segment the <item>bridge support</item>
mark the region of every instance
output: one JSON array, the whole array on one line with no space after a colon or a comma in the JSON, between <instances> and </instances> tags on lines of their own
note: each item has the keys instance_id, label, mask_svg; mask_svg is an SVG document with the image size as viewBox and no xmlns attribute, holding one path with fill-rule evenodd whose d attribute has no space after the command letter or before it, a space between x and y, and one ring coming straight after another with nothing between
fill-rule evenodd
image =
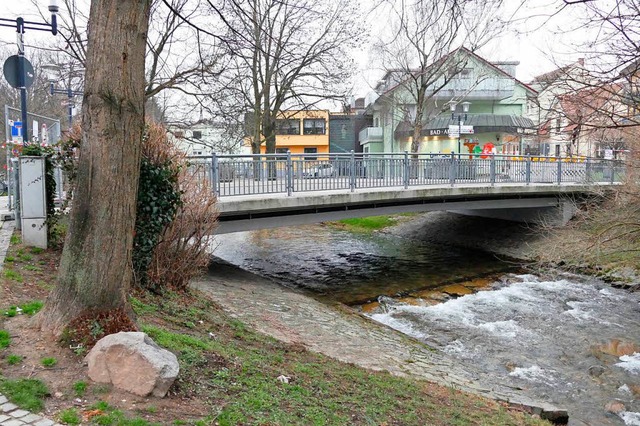
<instances>
[{"instance_id":1,"label":"bridge support","mask_svg":"<svg viewBox=\"0 0 640 426\"><path fill-rule=\"evenodd\" d=\"M506 220L518 222L542 224L552 226L565 226L575 214L577 210L575 203L570 200L559 199L556 206L533 207L521 208L483 209L479 209L447 210L451 212L466 215Z\"/></svg>"}]
</instances>

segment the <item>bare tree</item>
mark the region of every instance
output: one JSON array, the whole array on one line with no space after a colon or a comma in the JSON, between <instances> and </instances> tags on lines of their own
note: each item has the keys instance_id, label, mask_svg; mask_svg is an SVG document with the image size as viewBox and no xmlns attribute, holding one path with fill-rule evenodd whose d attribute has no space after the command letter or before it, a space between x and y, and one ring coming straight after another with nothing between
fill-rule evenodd
<instances>
[{"instance_id":1,"label":"bare tree","mask_svg":"<svg viewBox=\"0 0 640 426\"><path fill-rule=\"evenodd\" d=\"M144 57L151 0L93 0L90 12L89 43L86 50L86 74L82 121L82 141L77 177L77 187L71 214L69 230L62 256L57 285L50 295L44 309L39 316L42 329L58 334L73 318L105 312L114 317L128 314L127 289L131 282L131 260L141 148L144 123Z\"/></svg>"},{"instance_id":2,"label":"bare tree","mask_svg":"<svg viewBox=\"0 0 640 426\"><path fill-rule=\"evenodd\" d=\"M253 153L260 153L261 145L265 144L267 153L275 153L276 121L285 109L310 109L319 102L328 99L343 99L352 69L349 52L358 42L362 34L362 28L358 19L359 14L358 3L351 0L334 0L326 2L318 2L314 0L238 0L216 1L209 0L212 9L227 27L228 33L226 37L233 59L222 78L226 88L225 97L231 101L227 106L234 112L244 111Z\"/></svg>"},{"instance_id":3,"label":"bare tree","mask_svg":"<svg viewBox=\"0 0 640 426\"><path fill-rule=\"evenodd\" d=\"M478 1L440 0L436 1L420 0L386 0L379 3L377 12L391 17L390 31L382 35L373 49L384 63L387 75L393 81L385 81L384 87L400 87L387 102L406 107L397 109L403 116L398 118L410 124L412 135L411 152L418 152L424 124L443 110L444 102L438 102L443 88L448 85L464 70L469 60L468 52L473 52L483 46L504 27L498 18L502 0ZM453 101L473 88L473 84L467 86L451 96L449 100ZM478 83L486 76L476 72L474 84ZM468 50L455 49L459 46L464 46Z\"/></svg>"}]
</instances>

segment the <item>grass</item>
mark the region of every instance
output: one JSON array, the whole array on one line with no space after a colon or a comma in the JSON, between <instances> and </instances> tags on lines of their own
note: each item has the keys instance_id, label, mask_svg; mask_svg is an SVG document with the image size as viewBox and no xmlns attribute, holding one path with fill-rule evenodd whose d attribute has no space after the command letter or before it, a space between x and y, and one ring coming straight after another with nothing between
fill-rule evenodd
<instances>
[{"instance_id":1,"label":"grass","mask_svg":"<svg viewBox=\"0 0 640 426\"><path fill-rule=\"evenodd\" d=\"M23 278L21 274L12 269L5 268L4 273L4 277L10 280L11 280L22 283L23 282Z\"/></svg>"},{"instance_id":2,"label":"grass","mask_svg":"<svg viewBox=\"0 0 640 426\"><path fill-rule=\"evenodd\" d=\"M11 365L16 365L22 362L22 356L17 355L13 354L9 354L6 359L8 364Z\"/></svg>"},{"instance_id":3,"label":"grass","mask_svg":"<svg viewBox=\"0 0 640 426\"><path fill-rule=\"evenodd\" d=\"M410 217L415 215L409 212L409 214L395 215L389 216L389 215L365 217L366 218L360 218L344 219L333 223L337 226L352 232L369 233L387 228L388 227L395 225L404 217Z\"/></svg>"},{"instance_id":4,"label":"grass","mask_svg":"<svg viewBox=\"0 0 640 426\"><path fill-rule=\"evenodd\" d=\"M61 423L69 425L77 425L81 424L81 418L78 412L75 408L69 408L60 412L58 417Z\"/></svg>"},{"instance_id":5,"label":"grass","mask_svg":"<svg viewBox=\"0 0 640 426\"><path fill-rule=\"evenodd\" d=\"M7 348L10 344L11 340L9 332L5 330L0 330L0 349L2 349Z\"/></svg>"},{"instance_id":6,"label":"grass","mask_svg":"<svg viewBox=\"0 0 640 426\"><path fill-rule=\"evenodd\" d=\"M50 368L56 365L57 363L57 362L56 358L48 357L41 359L41 364L46 368Z\"/></svg>"},{"instance_id":7,"label":"grass","mask_svg":"<svg viewBox=\"0 0 640 426\"><path fill-rule=\"evenodd\" d=\"M4 394L9 400L23 409L34 412L41 412L44 407L44 397L48 396L49 392L47 387L42 381L35 379L21 379L13 380L0 378L0 393Z\"/></svg>"},{"instance_id":8,"label":"grass","mask_svg":"<svg viewBox=\"0 0 640 426\"><path fill-rule=\"evenodd\" d=\"M43 302L38 300L22 304L19 306L14 305L9 307L3 314L8 317L13 317L20 313L31 316L36 314L43 306Z\"/></svg>"},{"instance_id":9,"label":"grass","mask_svg":"<svg viewBox=\"0 0 640 426\"><path fill-rule=\"evenodd\" d=\"M87 389L87 382L83 381L79 381L73 384L73 388L74 392L77 397L83 397Z\"/></svg>"}]
</instances>

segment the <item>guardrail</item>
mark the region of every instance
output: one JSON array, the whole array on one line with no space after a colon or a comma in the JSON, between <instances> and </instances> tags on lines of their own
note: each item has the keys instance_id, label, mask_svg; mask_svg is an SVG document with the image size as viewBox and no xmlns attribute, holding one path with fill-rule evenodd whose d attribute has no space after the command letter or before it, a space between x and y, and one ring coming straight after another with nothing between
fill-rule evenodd
<instances>
[{"instance_id":1,"label":"guardrail","mask_svg":"<svg viewBox=\"0 0 640 426\"><path fill-rule=\"evenodd\" d=\"M414 154L410 153L376 154L351 153L347 154L331 154L295 155L289 154L233 155L215 155L208 157L189 157L189 170L199 178L208 181L218 196L282 193L289 195L300 192L331 190L348 190L353 191L357 188L408 187L447 184L453 186L471 183L484 183L490 185L507 182L527 184L538 183L566 184L571 183L619 183L624 177L624 167L622 161L580 157L566 158L531 156L447 154Z\"/></svg>"}]
</instances>

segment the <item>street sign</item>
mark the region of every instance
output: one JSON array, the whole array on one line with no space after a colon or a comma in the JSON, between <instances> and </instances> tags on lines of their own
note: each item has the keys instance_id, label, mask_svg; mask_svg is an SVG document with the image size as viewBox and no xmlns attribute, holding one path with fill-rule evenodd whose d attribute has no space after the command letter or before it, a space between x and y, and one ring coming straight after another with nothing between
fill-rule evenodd
<instances>
[{"instance_id":1,"label":"street sign","mask_svg":"<svg viewBox=\"0 0 640 426\"><path fill-rule=\"evenodd\" d=\"M19 63L21 60L24 62L25 86L27 88L33 84L34 78L34 70L32 64L25 58L18 55L11 55L4 63L3 70L5 78L10 85L15 88L20 88L20 81L18 69L19 69Z\"/></svg>"},{"instance_id":2,"label":"street sign","mask_svg":"<svg viewBox=\"0 0 640 426\"><path fill-rule=\"evenodd\" d=\"M11 125L11 139L12 141L21 143L23 141L22 132L22 122L18 121L14 121Z\"/></svg>"},{"instance_id":3,"label":"street sign","mask_svg":"<svg viewBox=\"0 0 640 426\"><path fill-rule=\"evenodd\" d=\"M474 127L470 125L449 125L448 133L449 133L450 137L452 133L459 134L459 133L464 134L474 134Z\"/></svg>"}]
</instances>

